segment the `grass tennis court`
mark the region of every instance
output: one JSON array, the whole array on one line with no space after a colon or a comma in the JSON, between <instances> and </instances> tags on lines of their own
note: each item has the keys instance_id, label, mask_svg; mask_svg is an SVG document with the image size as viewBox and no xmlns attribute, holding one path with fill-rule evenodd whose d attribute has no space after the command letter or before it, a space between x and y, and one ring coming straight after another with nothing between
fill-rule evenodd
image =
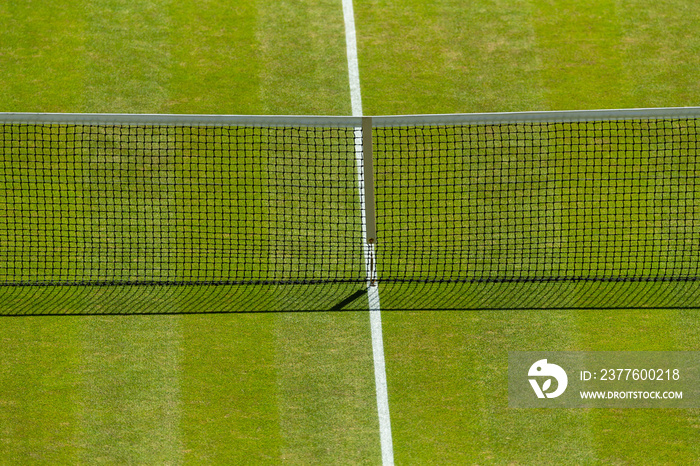
<instances>
[{"instance_id":1,"label":"grass tennis court","mask_svg":"<svg viewBox=\"0 0 700 466\"><path fill-rule=\"evenodd\" d=\"M351 312L247 313L242 314L1 318L0 335L3 345L0 367L0 458L19 463L380 463L379 439L366 297L362 296L342 306ZM396 463L561 464L697 463L700 458L698 410L508 410L507 405L507 350L699 350L697 290L679 285L664 290L654 285L598 285L585 291L578 284L508 284L494 300L492 285L474 285L467 300L465 290L454 285L400 286L382 291L385 352ZM67 7L63 2L7 2L0 5L0 111L348 115L350 108L341 2L193 2L101 0ZM355 1L361 79L365 114L394 114L673 106L697 105L700 37L692 26L700 7L682 1L508 2L404 2ZM247 300L210 289L136 289L124 312L137 313L155 300L188 313L203 305L214 311L228 299L238 299L253 312L263 298L292 309L329 310L358 290L338 285L333 291L336 301L313 300L314 290L297 288L265 298L258 287L245 288ZM77 302L74 290L28 290L0 304L32 311L33 293L51 292L55 302ZM621 292L647 296L652 307L617 305L601 309ZM121 289L95 290L100 300L118 301ZM489 310L463 312L475 302L488 303ZM677 309L654 307L659 303L676 300ZM535 303L527 310L508 307L513 303Z\"/></svg>"}]
</instances>

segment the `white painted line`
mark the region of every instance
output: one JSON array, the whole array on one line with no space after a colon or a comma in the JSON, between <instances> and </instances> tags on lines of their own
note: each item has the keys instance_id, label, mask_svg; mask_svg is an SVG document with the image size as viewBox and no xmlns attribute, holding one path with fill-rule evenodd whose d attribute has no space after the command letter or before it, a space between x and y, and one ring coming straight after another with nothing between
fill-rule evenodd
<instances>
[{"instance_id":1,"label":"white painted line","mask_svg":"<svg viewBox=\"0 0 700 466\"><path fill-rule=\"evenodd\" d=\"M369 286L368 291L371 330L373 345L373 354L375 374L375 381L380 433L380 440L383 465L394 465L393 444L391 429L390 416L388 400L388 392L383 344L382 326L378 286Z\"/></svg>"},{"instance_id":2,"label":"white painted line","mask_svg":"<svg viewBox=\"0 0 700 466\"><path fill-rule=\"evenodd\" d=\"M371 287L371 279L367 283L369 307L377 405L379 423L382 464L388 466L394 464L393 449L386 374L378 283ZM342 0L345 25L352 116L362 116L362 107L353 5L352 0ZM355 145L356 163L358 171L358 187L362 220L362 240L367 276L376 279L376 270L373 265L374 245L368 244L367 239L367 221L365 213L365 179L363 157L362 128L358 126L355 130Z\"/></svg>"},{"instance_id":3,"label":"white painted line","mask_svg":"<svg viewBox=\"0 0 700 466\"><path fill-rule=\"evenodd\" d=\"M346 42L350 90L351 94L351 107L353 116L362 116L362 104L357 51L353 4L352 0L343 0L342 2L345 25Z\"/></svg>"}]
</instances>

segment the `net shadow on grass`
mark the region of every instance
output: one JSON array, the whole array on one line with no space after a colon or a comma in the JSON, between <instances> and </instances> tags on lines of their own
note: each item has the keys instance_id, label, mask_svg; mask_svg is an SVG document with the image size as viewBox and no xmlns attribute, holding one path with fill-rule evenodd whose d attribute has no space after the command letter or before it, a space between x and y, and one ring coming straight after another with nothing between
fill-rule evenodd
<instances>
[{"instance_id":1,"label":"net shadow on grass","mask_svg":"<svg viewBox=\"0 0 700 466\"><path fill-rule=\"evenodd\" d=\"M87 315L133 315L231 313L314 312L368 311L367 289L363 283L327 283L321 284L284 285L112 286L0 287L0 316ZM678 281L674 282L542 282L506 283L380 283L381 310L388 311L429 310L464 311L481 310L612 309L700 309L700 281Z\"/></svg>"},{"instance_id":2,"label":"net shadow on grass","mask_svg":"<svg viewBox=\"0 0 700 466\"><path fill-rule=\"evenodd\" d=\"M365 285L358 283L327 283L323 284L278 285L199 285L177 286L170 285L154 286L147 285L107 286L0 287L0 316L81 315L140 315L274 312L312 312L368 309Z\"/></svg>"},{"instance_id":3,"label":"net shadow on grass","mask_svg":"<svg viewBox=\"0 0 700 466\"><path fill-rule=\"evenodd\" d=\"M565 281L558 282L486 283L392 283L380 285L383 311L414 310L521 310L574 309L639 309L700 308L700 282L693 281L661 282L599 282Z\"/></svg>"}]
</instances>

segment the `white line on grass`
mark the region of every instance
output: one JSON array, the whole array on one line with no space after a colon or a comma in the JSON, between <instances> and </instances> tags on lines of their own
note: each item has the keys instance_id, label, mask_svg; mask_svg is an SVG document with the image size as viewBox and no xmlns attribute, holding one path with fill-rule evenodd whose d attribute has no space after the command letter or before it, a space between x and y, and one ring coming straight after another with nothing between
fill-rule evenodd
<instances>
[{"instance_id":1,"label":"white line on grass","mask_svg":"<svg viewBox=\"0 0 700 466\"><path fill-rule=\"evenodd\" d=\"M390 417L382 331L380 304L378 285L372 286L368 280L368 295L374 366L377 404L379 423L382 460L383 465L394 465ZM352 115L357 116L362 116L362 106L353 5L352 0L342 0L345 27ZM358 183L362 221L362 239L364 251L366 271L368 276L373 273L372 257L374 253L374 246L367 243L367 233L365 211L365 191L363 167L362 132L361 128L355 128L355 135L356 144L355 149L358 172Z\"/></svg>"},{"instance_id":2,"label":"white line on grass","mask_svg":"<svg viewBox=\"0 0 700 466\"><path fill-rule=\"evenodd\" d=\"M346 41L351 100L352 116L362 116L362 107L358 60L356 40L356 32L355 28L353 4L352 0L342 0L345 27Z\"/></svg>"}]
</instances>

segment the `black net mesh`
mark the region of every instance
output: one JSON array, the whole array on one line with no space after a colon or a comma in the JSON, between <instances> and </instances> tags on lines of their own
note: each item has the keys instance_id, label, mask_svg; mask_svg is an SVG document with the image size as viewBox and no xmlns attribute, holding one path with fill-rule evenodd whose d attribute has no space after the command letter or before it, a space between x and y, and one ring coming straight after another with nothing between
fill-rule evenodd
<instances>
[{"instance_id":1,"label":"black net mesh","mask_svg":"<svg viewBox=\"0 0 700 466\"><path fill-rule=\"evenodd\" d=\"M360 119L345 124L261 125L21 122L0 123L0 288L102 285L111 297L119 294L115 286L180 285L192 296L202 294L187 286L317 284L348 284L353 289L338 299L344 306L356 298L376 266L377 283L384 286L430 282L452 284L642 282L696 282L700 276L700 210L697 118L666 117L626 117L579 121L477 122L452 118L448 124L418 117L399 125L379 116L373 122L374 189L364 190ZM445 293L463 297L467 307L482 302L500 303L497 290L489 286ZM363 244L364 197L376 205L376 251ZM22 292L4 301L32 305L30 294ZM400 297L421 294L413 288L392 301L407 307ZM674 294L696 296L695 288Z\"/></svg>"},{"instance_id":2,"label":"black net mesh","mask_svg":"<svg viewBox=\"0 0 700 466\"><path fill-rule=\"evenodd\" d=\"M1 126L2 142L0 173L0 285L219 284L252 283L297 283L363 281L365 276L361 237L361 220L353 128L233 127L110 125L14 124Z\"/></svg>"},{"instance_id":3,"label":"black net mesh","mask_svg":"<svg viewBox=\"0 0 700 466\"><path fill-rule=\"evenodd\" d=\"M470 282L491 281L639 281L698 280L700 262L700 199L696 184L700 169L697 153L698 128L696 119L647 119L564 123L480 124L375 128L375 162L377 169L378 264L380 281Z\"/></svg>"}]
</instances>

